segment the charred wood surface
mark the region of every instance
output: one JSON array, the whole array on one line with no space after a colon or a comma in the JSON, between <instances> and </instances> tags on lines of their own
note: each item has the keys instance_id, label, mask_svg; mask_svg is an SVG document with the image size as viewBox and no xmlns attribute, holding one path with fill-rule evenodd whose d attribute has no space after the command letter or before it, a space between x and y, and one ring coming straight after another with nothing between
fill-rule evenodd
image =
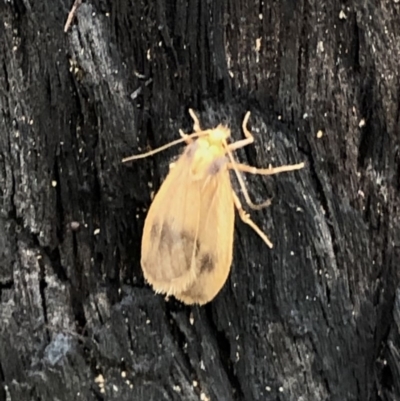
<instances>
[{"instance_id":1,"label":"charred wood surface","mask_svg":"<svg viewBox=\"0 0 400 401\"><path fill-rule=\"evenodd\" d=\"M400 400L400 271L399 116L400 4L397 0L367 1L262 1L228 0L87 1L78 5L66 33L64 29L73 1L11 0L0 4L0 401L51 400L196 400L227 401L285 400ZM256 142L236 154L243 163L260 166L307 162L304 170L268 178L246 177L254 200L272 199L272 207L251 214L270 237L275 247L270 251L251 229L237 220L232 271L221 293L206 307L190 307L157 295L145 284L140 267L140 236L153 191L158 189L180 147L126 166L120 162L123 157L162 145L178 137L178 128L191 132L189 106L198 111L205 128L224 122L230 125L234 140L242 137L240 125L245 112L251 110L250 124Z\"/></svg>"}]
</instances>

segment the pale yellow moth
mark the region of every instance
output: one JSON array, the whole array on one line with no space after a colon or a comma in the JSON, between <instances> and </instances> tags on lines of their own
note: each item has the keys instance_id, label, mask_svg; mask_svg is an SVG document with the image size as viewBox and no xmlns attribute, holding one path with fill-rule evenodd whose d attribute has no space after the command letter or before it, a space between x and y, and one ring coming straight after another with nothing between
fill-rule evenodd
<instances>
[{"instance_id":1,"label":"pale yellow moth","mask_svg":"<svg viewBox=\"0 0 400 401\"><path fill-rule=\"evenodd\" d=\"M232 260L234 232L234 213L236 208L242 221L250 226L263 240L272 249L272 244L264 232L255 224L244 210L237 195L232 188L229 170L233 168L248 205L255 210L269 205L269 200L256 206L250 199L240 171L255 174L270 175L304 168L304 163L272 168L260 169L235 162L232 152L254 142L254 137L246 126L251 112L246 113L242 126L245 138L236 142L228 144L231 129L221 124L213 129L202 130L197 117L193 110L188 110L194 122L194 133L187 135L180 129L181 138L152 151L123 159L126 162L150 156L178 143L186 142L187 146L178 160L170 169L169 173L152 202L145 221L141 249L141 264L144 276L156 292L174 296L186 304L204 304L212 300L222 288L228 277Z\"/></svg>"}]
</instances>

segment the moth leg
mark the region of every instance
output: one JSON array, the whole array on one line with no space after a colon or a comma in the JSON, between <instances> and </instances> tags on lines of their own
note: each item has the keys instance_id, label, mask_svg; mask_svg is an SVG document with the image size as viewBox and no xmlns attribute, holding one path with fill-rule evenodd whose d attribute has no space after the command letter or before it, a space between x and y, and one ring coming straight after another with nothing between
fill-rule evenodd
<instances>
[{"instance_id":1,"label":"moth leg","mask_svg":"<svg viewBox=\"0 0 400 401\"><path fill-rule=\"evenodd\" d=\"M282 166L274 168L270 167L266 169L258 169L254 167L243 164L239 164L235 162L230 152L228 152L228 156L230 160L230 163L228 163L228 169L233 169L243 193L245 199L250 208L258 210L270 205L270 199L258 204L253 203L249 195L244 181L240 171L246 172L254 174L258 174L271 175L283 172L295 170L300 169L304 167L304 163L293 165Z\"/></svg>"},{"instance_id":2,"label":"moth leg","mask_svg":"<svg viewBox=\"0 0 400 401\"><path fill-rule=\"evenodd\" d=\"M229 153L228 152L229 159L230 157L231 162L227 164L228 168L229 169L233 169L235 173L236 177L238 181L244 197L249 207L255 210L259 210L270 205L272 200L268 199L260 204L255 204L250 198L248 191L242 176L239 171L240 170L236 168L238 165L234 160L231 154Z\"/></svg>"},{"instance_id":3,"label":"moth leg","mask_svg":"<svg viewBox=\"0 0 400 401\"><path fill-rule=\"evenodd\" d=\"M305 166L304 162L296 164L280 166L278 167L272 167L271 165L267 168L258 168L250 166L243 164L233 163L229 163L228 168L234 169L252 174L268 175L272 175L284 172L287 172L301 169Z\"/></svg>"},{"instance_id":4,"label":"moth leg","mask_svg":"<svg viewBox=\"0 0 400 401\"><path fill-rule=\"evenodd\" d=\"M254 140L254 138L250 131L248 130L247 125L250 115L251 114L250 111L248 111L245 116L242 123L242 129L244 133L245 137L251 139L253 142Z\"/></svg>"},{"instance_id":5,"label":"moth leg","mask_svg":"<svg viewBox=\"0 0 400 401\"><path fill-rule=\"evenodd\" d=\"M304 163L298 163L300 164L282 166L273 168L272 165L265 169L260 169L242 164L238 164L234 163L238 170L249 173L254 174L271 175L300 169L304 167ZM242 129L246 138L247 139L240 140L233 143L228 146L228 150L232 152L233 151L248 145L254 142L254 137L250 131L248 130L247 125L250 115L250 111L248 111L245 116L242 125Z\"/></svg>"},{"instance_id":6,"label":"moth leg","mask_svg":"<svg viewBox=\"0 0 400 401\"><path fill-rule=\"evenodd\" d=\"M273 248L273 245L266 235L251 219L248 213L244 210L238 197L234 191L232 191L234 203L238 211L240 217L243 222L251 227L263 240L267 245L268 247Z\"/></svg>"},{"instance_id":7,"label":"moth leg","mask_svg":"<svg viewBox=\"0 0 400 401\"><path fill-rule=\"evenodd\" d=\"M248 121L251 113L248 111L245 116L242 123L242 129L246 138L247 139L240 140L233 143L228 146L229 151L234 151L238 149L248 145L254 142L254 137L248 129L247 126Z\"/></svg>"}]
</instances>

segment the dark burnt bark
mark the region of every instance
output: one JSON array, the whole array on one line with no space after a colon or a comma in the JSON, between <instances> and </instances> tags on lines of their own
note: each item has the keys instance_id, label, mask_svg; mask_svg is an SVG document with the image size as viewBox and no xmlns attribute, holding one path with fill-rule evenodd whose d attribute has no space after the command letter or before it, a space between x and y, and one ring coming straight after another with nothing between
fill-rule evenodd
<instances>
[{"instance_id":1,"label":"dark burnt bark","mask_svg":"<svg viewBox=\"0 0 400 401\"><path fill-rule=\"evenodd\" d=\"M79 7L67 34L63 30L72 1L14 0L0 2L0 356L0 400L277 400L400 400L399 179L399 117L400 3L395 1L262 1L229 0L87 1ZM144 282L140 267L140 237L151 191L158 188L179 148L129 165L121 165L121 158L145 148L160 146L177 137L179 128L190 131L189 106L199 111L205 128L224 121L232 127L234 139L241 138L240 124L246 110L252 110L250 122L257 143L237 153L241 161L258 166L306 161L306 169L270 178L247 177L254 199L273 197L272 207L252 215L276 245L270 251L249 227L236 223L234 261L228 282L214 301L205 307L189 307L155 294Z\"/></svg>"}]
</instances>

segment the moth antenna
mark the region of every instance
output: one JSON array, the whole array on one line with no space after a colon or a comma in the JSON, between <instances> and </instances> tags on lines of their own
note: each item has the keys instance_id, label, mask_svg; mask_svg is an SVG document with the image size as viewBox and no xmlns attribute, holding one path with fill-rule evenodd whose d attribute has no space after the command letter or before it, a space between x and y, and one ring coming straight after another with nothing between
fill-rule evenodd
<instances>
[{"instance_id":1,"label":"moth antenna","mask_svg":"<svg viewBox=\"0 0 400 401\"><path fill-rule=\"evenodd\" d=\"M161 152L169 148L197 137L208 135L208 131L205 131L201 132L196 132L190 135L184 134L185 136L179 139L173 141L167 144L155 149L148 152L128 157L122 159L122 163L125 163L131 161L148 157L160 152Z\"/></svg>"}]
</instances>

